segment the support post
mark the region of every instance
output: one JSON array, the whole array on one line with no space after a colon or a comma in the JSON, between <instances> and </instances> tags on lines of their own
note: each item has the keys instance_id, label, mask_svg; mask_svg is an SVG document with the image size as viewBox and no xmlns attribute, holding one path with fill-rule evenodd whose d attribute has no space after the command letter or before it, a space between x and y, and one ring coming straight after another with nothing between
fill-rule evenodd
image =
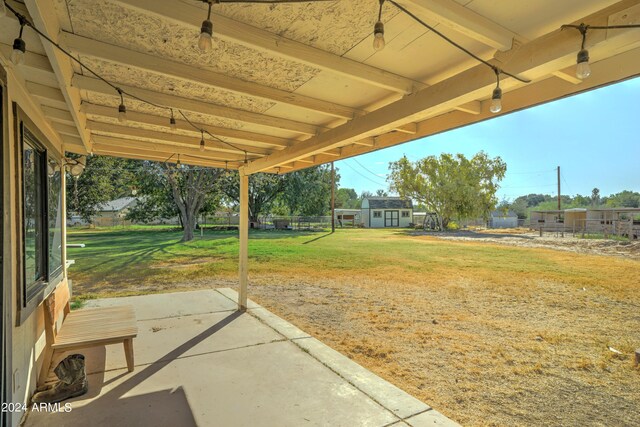
<instances>
[{"instance_id":1,"label":"support post","mask_svg":"<svg viewBox=\"0 0 640 427\"><path fill-rule=\"evenodd\" d=\"M238 304L240 312L246 310L247 306L248 265L248 245L249 211L249 193L248 189L249 183L249 176L245 174L242 168L239 172L240 182L240 207L239 230L239 294Z\"/></svg>"},{"instance_id":2,"label":"support post","mask_svg":"<svg viewBox=\"0 0 640 427\"><path fill-rule=\"evenodd\" d=\"M332 233L336 232L335 231L335 173L334 162L331 162L331 183L332 181L331 188L331 223Z\"/></svg>"}]
</instances>

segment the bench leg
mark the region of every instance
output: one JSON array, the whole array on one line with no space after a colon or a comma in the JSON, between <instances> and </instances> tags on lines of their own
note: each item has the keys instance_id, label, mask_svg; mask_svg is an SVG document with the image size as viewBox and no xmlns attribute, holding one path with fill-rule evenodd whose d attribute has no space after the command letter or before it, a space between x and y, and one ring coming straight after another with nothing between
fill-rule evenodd
<instances>
[{"instance_id":1,"label":"bench leg","mask_svg":"<svg viewBox=\"0 0 640 427\"><path fill-rule=\"evenodd\" d=\"M125 355L128 369L129 373L134 371L134 361L133 344L133 340L134 339L130 338L124 340L124 347Z\"/></svg>"}]
</instances>

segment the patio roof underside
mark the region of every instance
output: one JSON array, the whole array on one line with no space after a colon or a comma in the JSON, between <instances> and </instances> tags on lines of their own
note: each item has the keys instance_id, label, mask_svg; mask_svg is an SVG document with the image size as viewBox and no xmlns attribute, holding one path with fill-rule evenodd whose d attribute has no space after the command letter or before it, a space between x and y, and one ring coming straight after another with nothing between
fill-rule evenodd
<instances>
[{"instance_id":1,"label":"patio roof underside","mask_svg":"<svg viewBox=\"0 0 640 427\"><path fill-rule=\"evenodd\" d=\"M150 102L176 110L177 130L169 129L169 111L125 96L128 120L123 124L117 121L119 95L46 42L42 44L28 28L25 32L27 47L26 62L15 70L63 143L66 151L162 161L180 154L181 163L243 170L249 174L261 171L284 173L376 150L493 117L488 108L495 83L494 72L441 39L386 1L381 18L386 24L386 49L374 51L372 30L378 14L378 0L343 0L285 4L213 4L214 41L212 50L201 54L196 45L207 5L196 0L166 1L144 0L26 0L24 5L8 0L31 17L35 25L109 81ZM640 0L539 0L531 3L507 0L397 0L403 6L458 43L502 69L533 81L527 84L503 76L503 114L640 74L640 29L589 31L586 42L594 74L583 82L575 77L575 63L581 40L578 30L559 30L562 24L584 22L593 26L640 23ZM0 54L5 65L19 28L14 17L4 17L0 29ZM205 151L199 151L200 131L187 123L177 110L224 142L207 137Z\"/></svg>"}]
</instances>

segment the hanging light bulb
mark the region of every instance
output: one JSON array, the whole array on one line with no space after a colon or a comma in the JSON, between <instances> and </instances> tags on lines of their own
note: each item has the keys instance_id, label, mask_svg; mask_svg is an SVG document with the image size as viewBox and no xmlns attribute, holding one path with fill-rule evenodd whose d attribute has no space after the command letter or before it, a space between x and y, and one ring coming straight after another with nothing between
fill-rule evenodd
<instances>
[{"instance_id":1,"label":"hanging light bulb","mask_svg":"<svg viewBox=\"0 0 640 427\"><path fill-rule=\"evenodd\" d=\"M581 49L577 56L577 61L576 74L577 78L582 79L588 78L591 74L591 68L589 64L589 52L585 49Z\"/></svg>"},{"instance_id":2,"label":"hanging light bulb","mask_svg":"<svg viewBox=\"0 0 640 427\"><path fill-rule=\"evenodd\" d=\"M496 87L493 91L492 95L492 99L490 107L490 112L495 113L499 113L502 109L502 105L501 101L502 97L502 90L499 86L500 80L499 78L500 72L496 67L494 70L496 74L497 83Z\"/></svg>"},{"instance_id":3,"label":"hanging light bulb","mask_svg":"<svg viewBox=\"0 0 640 427\"><path fill-rule=\"evenodd\" d=\"M206 52L212 49L212 44L213 24L210 19L211 15L211 9L212 5L211 1L208 1L208 12L207 19L202 22L201 31L198 42L198 47L202 52Z\"/></svg>"},{"instance_id":4,"label":"hanging light bulb","mask_svg":"<svg viewBox=\"0 0 640 427\"><path fill-rule=\"evenodd\" d=\"M577 63L576 74L577 78L582 79L588 78L591 74L591 69L589 63L589 53L587 49L585 49L586 37L588 29L588 26L583 23L581 23L577 28L580 32L582 36L581 50L577 53Z\"/></svg>"},{"instance_id":5,"label":"hanging light bulb","mask_svg":"<svg viewBox=\"0 0 640 427\"><path fill-rule=\"evenodd\" d=\"M379 51L383 50L385 46L384 29L384 24L380 21L375 24L374 34L373 47L375 51Z\"/></svg>"},{"instance_id":6,"label":"hanging light bulb","mask_svg":"<svg viewBox=\"0 0 640 427\"><path fill-rule=\"evenodd\" d=\"M118 119L120 123L126 123L127 121L126 111L126 107L124 103L123 93L119 88L118 90L121 100L121 102L118 108Z\"/></svg>"},{"instance_id":7,"label":"hanging light bulb","mask_svg":"<svg viewBox=\"0 0 640 427\"><path fill-rule=\"evenodd\" d=\"M385 0L380 0L379 3L380 3L378 20L374 27L374 34L373 47L375 51L380 51L385 48L384 29L384 25L382 21L381 22L382 8Z\"/></svg>"},{"instance_id":8,"label":"hanging light bulb","mask_svg":"<svg viewBox=\"0 0 640 427\"><path fill-rule=\"evenodd\" d=\"M202 132L202 137L200 143L199 150L202 152L206 151L205 150L205 146L204 131L200 131Z\"/></svg>"},{"instance_id":9,"label":"hanging light bulb","mask_svg":"<svg viewBox=\"0 0 640 427\"><path fill-rule=\"evenodd\" d=\"M180 156L178 153L178 158L176 164L176 168L181 168Z\"/></svg>"},{"instance_id":10,"label":"hanging light bulb","mask_svg":"<svg viewBox=\"0 0 640 427\"><path fill-rule=\"evenodd\" d=\"M501 101L502 97L502 89L498 88L495 88L492 95L492 99L490 107L490 111L493 113L497 113L501 111L502 109L502 105Z\"/></svg>"},{"instance_id":11,"label":"hanging light bulb","mask_svg":"<svg viewBox=\"0 0 640 427\"><path fill-rule=\"evenodd\" d=\"M19 15L20 24L20 28L19 37L14 40L13 45L13 49L11 55L11 60L14 65L19 65L24 63L24 58L26 50L26 44L22 37L24 27L26 23L23 17ZM4 5L4 1L2 4Z\"/></svg>"},{"instance_id":12,"label":"hanging light bulb","mask_svg":"<svg viewBox=\"0 0 640 427\"><path fill-rule=\"evenodd\" d=\"M173 110L171 109L170 125L170 129L174 131L175 131L177 127L176 120L174 116Z\"/></svg>"}]
</instances>

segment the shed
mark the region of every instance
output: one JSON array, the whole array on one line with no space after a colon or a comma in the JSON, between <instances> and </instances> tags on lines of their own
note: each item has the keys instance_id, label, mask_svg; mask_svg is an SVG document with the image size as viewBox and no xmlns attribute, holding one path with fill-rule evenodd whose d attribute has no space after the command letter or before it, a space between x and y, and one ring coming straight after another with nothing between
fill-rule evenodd
<instances>
[{"instance_id":1,"label":"shed","mask_svg":"<svg viewBox=\"0 0 640 427\"><path fill-rule=\"evenodd\" d=\"M92 223L98 226L109 226L118 225L123 222L125 217L131 208L137 204L137 199L134 197L123 197L108 202L102 206L100 210L92 219Z\"/></svg>"},{"instance_id":2,"label":"shed","mask_svg":"<svg viewBox=\"0 0 640 427\"><path fill-rule=\"evenodd\" d=\"M518 218L516 213L510 210L495 210L491 212L488 224L488 228L513 228L518 226Z\"/></svg>"},{"instance_id":3,"label":"shed","mask_svg":"<svg viewBox=\"0 0 640 427\"><path fill-rule=\"evenodd\" d=\"M398 197L372 197L363 199L361 207L362 214L361 215L364 226L367 228L404 227L409 227L413 220L413 208L411 200Z\"/></svg>"},{"instance_id":4,"label":"shed","mask_svg":"<svg viewBox=\"0 0 640 427\"><path fill-rule=\"evenodd\" d=\"M334 212L336 223L341 227L348 225L354 226L362 222L360 209L335 209Z\"/></svg>"}]
</instances>

